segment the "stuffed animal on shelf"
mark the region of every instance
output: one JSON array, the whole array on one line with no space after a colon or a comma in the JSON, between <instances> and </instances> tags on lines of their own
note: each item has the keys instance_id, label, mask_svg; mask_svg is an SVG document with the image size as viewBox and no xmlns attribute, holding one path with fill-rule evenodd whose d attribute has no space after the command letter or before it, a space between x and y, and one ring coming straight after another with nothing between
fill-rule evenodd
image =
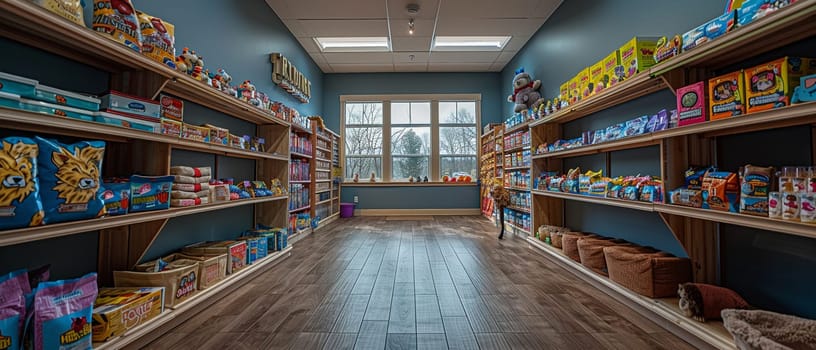
<instances>
[{"instance_id":1,"label":"stuffed animal on shelf","mask_svg":"<svg viewBox=\"0 0 816 350\"><path fill-rule=\"evenodd\" d=\"M429 182L429 180L427 176L426 176L423 178L423 182Z\"/></svg>"},{"instance_id":2,"label":"stuffed animal on shelf","mask_svg":"<svg viewBox=\"0 0 816 350\"><path fill-rule=\"evenodd\" d=\"M351 180L355 183L358 183L360 179L359 174L360 173L355 173L353 177L353 180Z\"/></svg>"},{"instance_id":3,"label":"stuffed animal on shelf","mask_svg":"<svg viewBox=\"0 0 816 350\"><path fill-rule=\"evenodd\" d=\"M514 91L512 95L508 96L508 101L515 104L514 112L518 113L526 110L536 108L544 102L541 95L538 91L541 84L541 80L533 80L531 76L528 73L524 72L524 68L521 68L515 72L516 74L513 80L513 85Z\"/></svg>"},{"instance_id":4,"label":"stuffed animal on shelf","mask_svg":"<svg viewBox=\"0 0 816 350\"><path fill-rule=\"evenodd\" d=\"M683 283L678 286L679 303L679 307L684 315L700 322L704 322L711 319L721 319L721 310L728 309L749 309L751 307L741 296L731 289L708 284L696 283Z\"/></svg>"},{"instance_id":5,"label":"stuffed animal on shelf","mask_svg":"<svg viewBox=\"0 0 816 350\"><path fill-rule=\"evenodd\" d=\"M410 176L408 179L409 182L412 183L415 181L413 176Z\"/></svg>"},{"instance_id":6,"label":"stuffed animal on shelf","mask_svg":"<svg viewBox=\"0 0 816 350\"><path fill-rule=\"evenodd\" d=\"M376 176L375 172L371 172L369 181L373 183L374 182L376 182Z\"/></svg>"}]
</instances>

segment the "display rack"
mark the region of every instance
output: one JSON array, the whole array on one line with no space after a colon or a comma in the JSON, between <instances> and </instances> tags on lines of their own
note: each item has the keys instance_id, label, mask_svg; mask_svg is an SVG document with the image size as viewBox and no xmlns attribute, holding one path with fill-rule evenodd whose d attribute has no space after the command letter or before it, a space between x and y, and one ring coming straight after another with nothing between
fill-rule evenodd
<instances>
[{"instance_id":1,"label":"display rack","mask_svg":"<svg viewBox=\"0 0 816 350\"><path fill-rule=\"evenodd\" d=\"M290 134L290 200L288 213L289 217L289 222L288 226L291 237L295 241L301 239L312 231L310 222L314 214L314 188L313 184L315 177L315 155L317 151L314 134L311 130L311 118L303 119L302 123L310 125L308 129L296 122L291 123ZM308 214L310 220L298 220Z\"/></svg>"},{"instance_id":2,"label":"display rack","mask_svg":"<svg viewBox=\"0 0 816 350\"><path fill-rule=\"evenodd\" d=\"M152 60L89 29L59 17L29 1L10 0L0 2L0 36L78 62L110 74L109 88L152 101L161 93L172 95L254 125L254 135L266 139L266 153L192 141L130 129L29 112L0 108L0 128L8 133L27 132L58 138L97 139L107 141L102 176L138 174L151 176L168 175L173 161L172 150L180 149L222 156L254 160L255 178L267 181L277 177L287 188L289 176L287 164L289 123L268 112L225 94ZM9 246L87 232L98 232L97 261L98 282L102 286L113 286L113 270L129 270L143 259L170 219L204 212L215 213L238 206L254 206L253 222L285 228L287 221L287 195L240 200L199 206L130 214L13 230L0 231L0 245ZM105 348L117 348L161 335L171 328L164 326L171 320L183 320L200 311L199 305L209 305L246 283L251 277L271 267L272 263L290 255L288 250L269 257L224 280L220 284L200 293L181 308L163 314L158 318L126 336L101 345ZM236 232L249 227L235 227Z\"/></svg>"},{"instance_id":3,"label":"display rack","mask_svg":"<svg viewBox=\"0 0 816 350\"><path fill-rule=\"evenodd\" d=\"M531 133L533 149L563 138L565 123L586 117L661 90L675 91L680 87L710 78L719 69L730 67L736 62L769 53L779 48L816 34L816 23L808 19L816 14L816 6L811 2L802 1L790 5L750 24L652 67L630 79L565 109L531 123ZM565 172L564 160L584 155L601 154L610 162L610 152L648 147L659 147L660 175L664 182L664 198L668 198L668 191L681 186L683 182L682 173L692 164L711 164L716 158L716 139L723 136L757 132L793 126L813 125L816 103L805 103L782 108L665 130L648 134L533 156L532 176L536 177L543 171ZM807 237L816 238L816 225L741 214L663 204L622 200L533 189L532 194L533 229L543 225L564 226L566 200L657 213L692 261L694 282L717 283L720 245L718 238L719 224L727 224ZM565 263L570 270L613 288L626 300L641 305L649 317L656 316L678 326L709 345L718 348L734 348L733 340L718 323L698 323L682 315L677 308L664 300L652 300L633 293L567 259L559 257L560 252L532 237L527 237L533 246ZM807 139L808 147L816 148L816 141Z\"/></svg>"},{"instance_id":4,"label":"display rack","mask_svg":"<svg viewBox=\"0 0 816 350\"><path fill-rule=\"evenodd\" d=\"M312 176L312 186L314 195L312 199L313 203L311 210L312 217L319 217L320 221L317 226L320 227L335 220L339 215L339 207L340 183L336 182L335 169L339 168L339 136L332 131L326 128L321 117L311 117L312 137L312 142L315 146L315 155Z\"/></svg>"},{"instance_id":5,"label":"display rack","mask_svg":"<svg viewBox=\"0 0 816 350\"><path fill-rule=\"evenodd\" d=\"M480 205L481 213L490 220L493 220L494 210L493 200L490 196L490 189L495 179L502 177L503 147L502 143L496 139L502 139L503 128L503 124L487 124L480 139L481 143L480 152L480 169L479 178L481 183L480 196Z\"/></svg>"},{"instance_id":6,"label":"display rack","mask_svg":"<svg viewBox=\"0 0 816 350\"><path fill-rule=\"evenodd\" d=\"M505 217L506 229L515 234L530 235L529 227L531 223L530 189L531 183L530 170L531 154L530 121L526 121L505 131L500 141L503 149L503 186L510 191L511 204L506 207L507 211Z\"/></svg>"}]
</instances>

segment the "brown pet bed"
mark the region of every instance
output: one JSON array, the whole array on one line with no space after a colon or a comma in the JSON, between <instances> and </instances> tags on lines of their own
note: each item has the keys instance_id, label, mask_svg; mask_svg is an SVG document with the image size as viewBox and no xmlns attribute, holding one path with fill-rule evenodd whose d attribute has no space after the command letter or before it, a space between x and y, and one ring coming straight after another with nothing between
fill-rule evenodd
<instances>
[{"instance_id":1,"label":"brown pet bed","mask_svg":"<svg viewBox=\"0 0 816 350\"><path fill-rule=\"evenodd\" d=\"M676 297L678 284L691 281L691 264L689 259L676 257L670 254L645 247L630 245L622 246L608 246L603 249L609 276L611 280L641 295L653 298Z\"/></svg>"},{"instance_id":2,"label":"brown pet bed","mask_svg":"<svg viewBox=\"0 0 816 350\"><path fill-rule=\"evenodd\" d=\"M606 276L608 276L607 267L603 251L605 247L627 244L622 240L609 239L600 237L586 237L578 240L577 245L581 264L599 274Z\"/></svg>"},{"instance_id":3,"label":"brown pet bed","mask_svg":"<svg viewBox=\"0 0 816 350\"><path fill-rule=\"evenodd\" d=\"M590 236L583 233L577 232L571 232L569 233L563 233L561 240L563 253L571 259L577 262L580 262L580 257L577 244L578 240L585 237L589 237Z\"/></svg>"},{"instance_id":4,"label":"brown pet bed","mask_svg":"<svg viewBox=\"0 0 816 350\"><path fill-rule=\"evenodd\" d=\"M725 327L732 335L738 348L742 350L789 350L793 349L816 350L816 321L783 314L760 310L746 310L726 309L721 312Z\"/></svg>"}]
</instances>

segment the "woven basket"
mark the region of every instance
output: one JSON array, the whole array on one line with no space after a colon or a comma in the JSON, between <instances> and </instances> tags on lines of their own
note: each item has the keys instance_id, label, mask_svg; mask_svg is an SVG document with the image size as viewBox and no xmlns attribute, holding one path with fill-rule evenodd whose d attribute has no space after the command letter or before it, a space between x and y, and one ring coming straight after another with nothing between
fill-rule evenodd
<instances>
[{"instance_id":1,"label":"woven basket","mask_svg":"<svg viewBox=\"0 0 816 350\"><path fill-rule=\"evenodd\" d=\"M580 257L577 244L578 240L584 237L589 237L586 234L578 232L571 232L562 234L562 249L565 255L577 262L580 262Z\"/></svg>"},{"instance_id":2,"label":"woven basket","mask_svg":"<svg viewBox=\"0 0 816 350\"><path fill-rule=\"evenodd\" d=\"M225 278L227 274L227 265L229 261L227 254L216 255L212 256L196 256L181 254L173 254L181 258L195 260L199 262L198 277L198 289L203 290L213 286L214 285Z\"/></svg>"},{"instance_id":3,"label":"woven basket","mask_svg":"<svg viewBox=\"0 0 816 350\"><path fill-rule=\"evenodd\" d=\"M177 305L195 295L197 288L198 271L199 265L196 261L188 260L189 265L173 269L157 272L118 271L114 271L114 287L165 287L165 306L171 308L177 307ZM136 270L148 270L151 263L145 264L137 265Z\"/></svg>"},{"instance_id":4,"label":"woven basket","mask_svg":"<svg viewBox=\"0 0 816 350\"><path fill-rule=\"evenodd\" d=\"M602 237L600 238L582 238L577 241L577 246L581 264L599 274L606 276L608 276L608 272L604 255L604 247L620 245L625 244L626 241L609 239L609 238Z\"/></svg>"}]
</instances>

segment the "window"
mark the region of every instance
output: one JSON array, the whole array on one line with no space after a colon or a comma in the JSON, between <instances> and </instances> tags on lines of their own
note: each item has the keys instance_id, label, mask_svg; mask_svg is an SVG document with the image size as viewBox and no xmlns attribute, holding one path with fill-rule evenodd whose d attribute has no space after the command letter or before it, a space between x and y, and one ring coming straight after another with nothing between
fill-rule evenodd
<instances>
[{"instance_id":1,"label":"window","mask_svg":"<svg viewBox=\"0 0 816 350\"><path fill-rule=\"evenodd\" d=\"M346 103L345 108L345 142L346 178L350 178L359 173L361 178L369 178L372 171L378 179L382 177L382 161L383 121L383 104L379 102L362 102L358 103Z\"/></svg>"},{"instance_id":2,"label":"window","mask_svg":"<svg viewBox=\"0 0 816 350\"><path fill-rule=\"evenodd\" d=\"M477 175L479 109L480 95L425 95L419 96L395 95L391 96L341 96L343 135L345 142L344 158L346 167L345 177L350 180L357 173L365 182L373 171L378 181L391 182L406 182L410 177L421 179L427 176L430 181L440 181L443 176L470 175L475 179Z\"/></svg>"}]
</instances>

